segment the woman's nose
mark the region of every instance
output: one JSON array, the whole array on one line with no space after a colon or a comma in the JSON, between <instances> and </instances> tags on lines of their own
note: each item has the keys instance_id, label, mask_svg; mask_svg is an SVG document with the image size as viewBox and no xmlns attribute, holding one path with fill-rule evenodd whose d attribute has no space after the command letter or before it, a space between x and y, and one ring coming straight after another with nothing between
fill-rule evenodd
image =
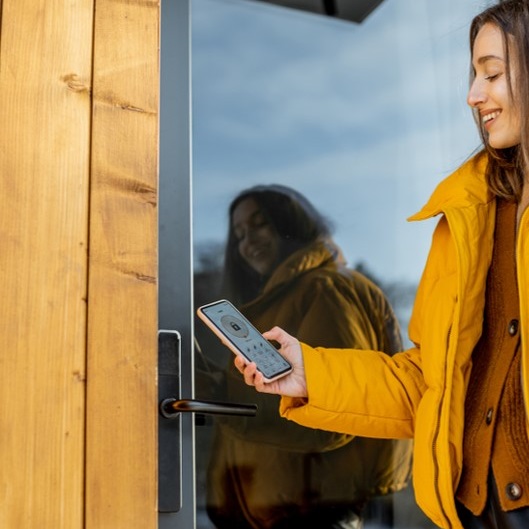
<instances>
[{"instance_id":1,"label":"woman's nose","mask_svg":"<svg viewBox=\"0 0 529 529\"><path fill-rule=\"evenodd\" d=\"M257 232L255 229L251 228L249 228L246 233L245 236L245 238L246 242L251 243L256 239Z\"/></svg>"},{"instance_id":2,"label":"woman's nose","mask_svg":"<svg viewBox=\"0 0 529 529\"><path fill-rule=\"evenodd\" d=\"M255 238L255 234L253 230L247 230L244 235L244 237L240 239L239 244L239 249L241 253L245 253L252 244Z\"/></svg>"},{"instance_id":3,"label":"woman's nose","mask_svg":"<svg viewBox=\"0 0 529 529\"><path fill-rule=\"evenodd\" d=\"M470 107L475 108L480 104L484 102L486 98L486 95L484 90L482 84L475 79L472 83L468 92L467 97L467 102Z\"/></svg>"}]
</instances>

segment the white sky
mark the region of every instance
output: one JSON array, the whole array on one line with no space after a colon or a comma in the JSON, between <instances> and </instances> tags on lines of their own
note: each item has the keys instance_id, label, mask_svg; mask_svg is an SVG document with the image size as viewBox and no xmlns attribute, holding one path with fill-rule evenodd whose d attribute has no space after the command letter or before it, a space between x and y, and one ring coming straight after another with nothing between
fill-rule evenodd
<instances>
[{"instance_id":1,"label":"white sky","mask_svg":"<svg viewBox=\"0 0 529 529\"><path fill-rule=\"evenodd\" d=\"M378 276L386 281L417 281L423 268L434 223L407 223L405 219L421 207L439 181L457 167L480 144L466 100L468 73L468 28L472 17L488 4L485 0L386 0L360 25L247 0L193 0L192 80L193 94L194 235L197 247L210 242L223 243L227 231L227 205L240 190L258 183L282 183L297 188L336 224L335 237L352 266L361 260Z\"/></svg>"}]
</instances>

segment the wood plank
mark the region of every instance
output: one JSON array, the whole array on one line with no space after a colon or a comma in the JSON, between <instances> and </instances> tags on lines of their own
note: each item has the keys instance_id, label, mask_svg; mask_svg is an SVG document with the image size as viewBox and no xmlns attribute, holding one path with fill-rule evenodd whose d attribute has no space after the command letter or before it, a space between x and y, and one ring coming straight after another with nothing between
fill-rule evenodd
<instances>
[{"instance_id":1,"label":"wood plank","mask_svg":"<svg viewBox=\"0 0 529 529\"><path fill-rule=\"evenodd\" d=\"M109 0L96 0L94 57L92 164L89 281L86 524L87 529L97 529L122 527L144 529L157 528L156 452L157 432L156 360L157 356L157 206L159 69L158 62L159 2L146 0L113 2Z\"/></svg>"},{"instance_id":2,"label":"wood plank","mask_svg":"<svg viewBox=\"0 0 529 529\"><path fill-rule=\"evenodd\" d=\"M0 154L0 245L0 290L2 297L0 308L0 500L0 527L7 529L62 528L83 528L86 316L88 186L91 104L90 99L93 0L71 0L67 2L44 0L2 0L0 58L0 128L2 135Z\"/></svg>"}]
</instances>

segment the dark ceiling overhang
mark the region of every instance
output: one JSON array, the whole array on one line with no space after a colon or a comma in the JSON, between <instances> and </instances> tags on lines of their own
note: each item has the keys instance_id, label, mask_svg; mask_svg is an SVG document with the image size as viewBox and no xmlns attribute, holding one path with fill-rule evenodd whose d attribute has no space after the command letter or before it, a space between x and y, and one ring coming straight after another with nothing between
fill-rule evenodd
<instances>
[{"instance_id":1,"label":"dark ceiling overhang","mask_svg":"<svg viewBox=\"0 0 529 529\"><path fill-rule=\"evenodd\" d=\"M363 22L368 15L379 5L384 1L382 0L257 0L259 1L284 7L306 11L322 15L329 16L357 23Z\"/></svg>"}]
</instances>

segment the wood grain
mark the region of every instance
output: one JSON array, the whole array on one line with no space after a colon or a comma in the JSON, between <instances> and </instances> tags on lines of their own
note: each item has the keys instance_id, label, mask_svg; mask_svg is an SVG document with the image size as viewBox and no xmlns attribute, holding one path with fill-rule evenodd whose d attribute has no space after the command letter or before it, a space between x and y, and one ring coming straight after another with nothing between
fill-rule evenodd
<instances>
[{"instance_id":1,"label":"wood grain","mask_svg":"<svg viewBox=\"0 0 529 529\"><path fill-rule=\"evenodd\" d=\"M91 198L90 207L90 263L89 268L87 454L86 527L92 529L112 528L147 529L157 527L156 453L157 435L156 349L157 345L157 211L158 119L159 70L158 61L159 1L103 1L97 0L95 19Z\"/></svg>"},{"instance_id":2,"label":"wood grain","mask_svg":"<svg viewBox=\"0 0 529 529\"><path fill-rule=\"evenodd\" d=\"M0 55L0 127L2 138L0 153L0 289L2 297L0 314L0 527L7 529L62 528L83 528L86 323L87 235L89 179L91 54L93 5L91 0L54 1L42 0L2 0Z\"/></svg>"},{"instance_id":3,"label":"wood grain","mask_svg":"<svg viewBox=\"0 0 529 529\"><path fill-rule=\"evenodd\" d=\"M157 203L159 2L118 0L1 0L0 67L0 198L0 382L0 528L5 529L104 529L157 528L156 497L156 461Z\"/></svg>"}]
</instances>

